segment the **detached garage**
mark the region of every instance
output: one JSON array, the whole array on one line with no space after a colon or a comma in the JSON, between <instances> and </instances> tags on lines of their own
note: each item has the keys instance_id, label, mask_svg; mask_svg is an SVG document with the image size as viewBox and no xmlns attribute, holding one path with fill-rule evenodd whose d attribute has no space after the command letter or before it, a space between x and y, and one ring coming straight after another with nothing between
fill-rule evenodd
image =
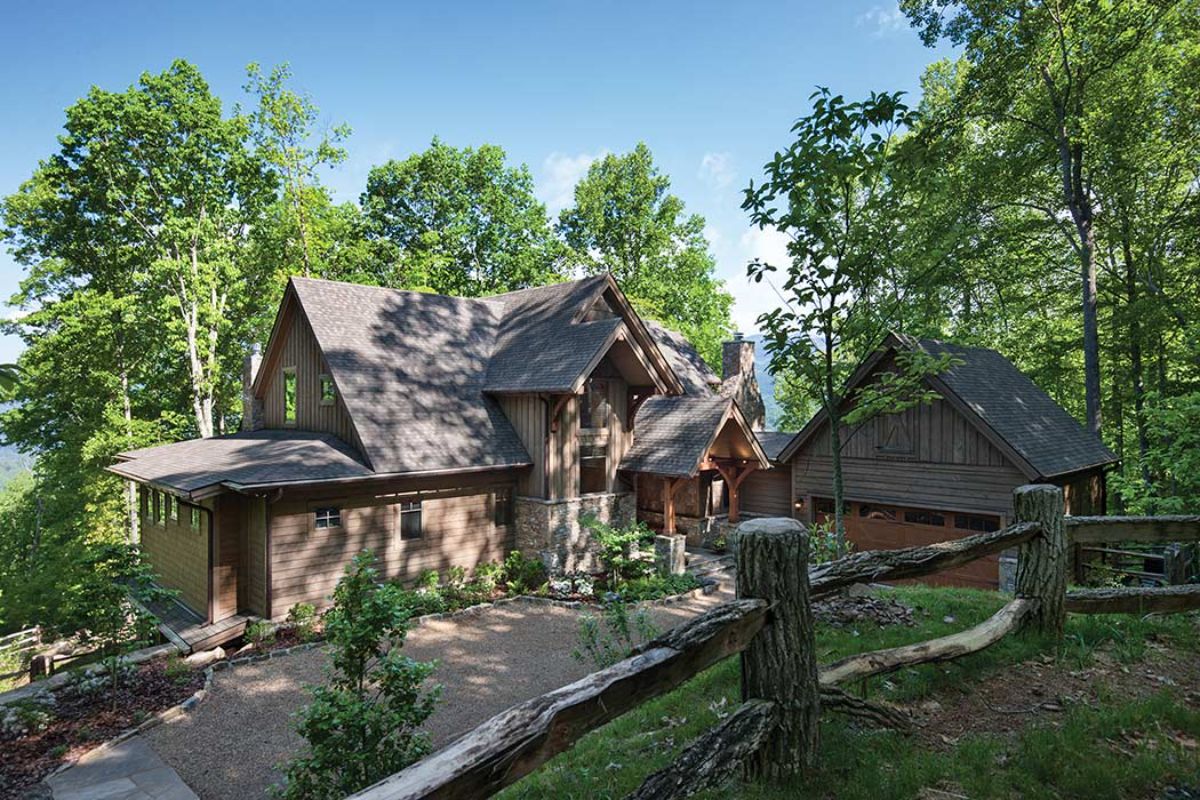
<instances>
[{"instance_id":1,"label":"detached garage","mask_svg":"<svg viewBox=\"0 0 1200 800\"><path fill-rule=\"evenodd\" d=\"M894 414L882 415L841 431L847 537L857 550L892 549L947 540L1002 527L1010 521L1013 489L1025 483L1052 483L1064 487L1068 514L1103 514L1105 506L1105 469L1117 461L1116 456L1002 355L994 351L893 335L852 375L845 392L851 408L855 390L874 381L879 374L895 370L897 351L915 347L933 355L950 354L955 365L925 381L940 399ZM773 472L789 474L793 515L808 521L820 521L833 514L832 465L827 417L822 411L773 458L779 466ZM928 582L995 589L999 576L997 557L934 576Z\"/></svg>"}]
</instances>

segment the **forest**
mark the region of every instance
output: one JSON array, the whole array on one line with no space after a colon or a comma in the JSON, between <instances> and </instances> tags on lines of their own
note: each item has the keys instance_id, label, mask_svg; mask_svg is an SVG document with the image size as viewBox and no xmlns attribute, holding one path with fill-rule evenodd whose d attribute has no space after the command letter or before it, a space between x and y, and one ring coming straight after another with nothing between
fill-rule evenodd
<instances>
[{"instance_id":1,"label":"forest","mask_svg":"<svg viewBox=\"0 0 1200 800\"><path fill-rule=\"evenodd\" d=\"M573 202L554 219L536 196L529 167L511 162L500 144L433 140L424 151L374 166L356 202L337 202L321 178L344 161L354 142L350 125L323 126L317 100L296 89L289 67L249 65L240 97L217 98L196 65L180 60L120 87L93 87L65 112L61 134L19 189L0 203L0 235L25 272L6 329L24 342L0 435L33 463L0 492L0 633L33 624L70 632L80 626L64 597L105 546L125 539L137 523L131 493L106 467L122 450L238 430L243 357L266 337L288 276L298 275L476 297L610 270L641 313L683 333L714 366L731 328L730 304L701 216L690 213L644 143L595 161L575 188ZM838 403L840 382L889 330L998 349L1105 441L1123 460L1109 481L1111 512L1182 513L1200 507L1200 86L1200 3L1141 0L1113 4L903 0L900 7L926 43L951 42L959 56L927 65L919 99L881 87L868 97L844 98L835 85L817 90L743 194L747 224L787 234L789 263L737 265L784 302L760 320L785 430L797 430L817 407Z\"/></svg>"}]
</instances>

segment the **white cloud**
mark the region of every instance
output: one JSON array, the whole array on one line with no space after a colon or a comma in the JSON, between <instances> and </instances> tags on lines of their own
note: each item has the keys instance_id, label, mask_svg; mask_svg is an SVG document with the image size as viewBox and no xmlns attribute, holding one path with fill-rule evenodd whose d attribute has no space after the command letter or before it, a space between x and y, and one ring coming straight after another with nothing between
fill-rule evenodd
<instances>
[{"instance_id":1,"label":"white cloud","mask_svg":"<svg viewBox=\"0 0 1200 800\"><path fill-rule=\"evenodd\" d=\"M699 174L702 179L718 188L724 188L731 184L736 176L731 155L725 152L708 152L702 157Z\"/></svg>"},{"instance_id":2,"label":"white cloud","mask_svg":"<svg viewBox=\"0 0 1200 800\"><path fill-rule=\"evenodd\" d=\"M722 235L717 229L710 226L705 230L718 261L718 276L725 281L726 288L734 298L732 316L735 329L748 333L758 330L757 318L764 313L779 307L782 303L772 284L779 278L769 276L756 283L747 276L747 265L756 258L783 268L787 265L786 236L773 229L761 230L756 228L748 229L735 238Z\"/></svg>"},{"instance_id":3,"label":"white cloud","mask_svg":"<svg viewBox=\"0 0 1200 800\"><path fill-rule=\"evenodd\" d=\"M536 192L552 216L573 203L575 186L586 173L591 164L607 154L607 149L595 154L581 153L573 155L555 151L545 158L542 167L542 174L536 183Z\"/></svg>"},{"instance_id":4,"label":"white cloud","mask_svg":"<svg viewBox=\"0 0 1200 800\"><path fill-rule=\"evenodd\" d=\"M908 25L908 21L898 4L890 6L876 5L856 18L856 26L871 28L873 36L877 38L905 29Z\"/></svg>"}]
</instances>

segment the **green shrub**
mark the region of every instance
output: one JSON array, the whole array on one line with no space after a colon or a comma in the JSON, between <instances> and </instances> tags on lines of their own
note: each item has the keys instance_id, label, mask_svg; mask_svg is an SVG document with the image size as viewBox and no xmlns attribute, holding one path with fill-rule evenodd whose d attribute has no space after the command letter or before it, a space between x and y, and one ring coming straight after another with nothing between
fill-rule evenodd
<instances>
[{"instance_id":1,"label":"green shrub","mask_svg":"<svg viewBox=\"0 0 1200 800\"><path fill-rule=\"evenodd\" d=\"M446 600L436 588L432 590L411 590L394 584L397 601L411 619L429 614L442 613L447 610Z\"/></svg>"},{"instance_id":2,"label":"green shrub","mask_svg":"<svg viewBox=\"0 0 1200 800\"><path fill-rule=\"evenodd\" d=\"M247 625L245 632L245 638L257 647L267 646L274 643L276 634L274 626L270 622L263 620L255 620Z\"/></svg>"},{"instance_id":3,"label":"green shrub","mask_svg":"<svg viewBox=\"0 0 1200 800\"><path fill-rule=\"evenodd\" d=\"M505 559L503 570L503 576L508 592L514 594L520 594L534 591L546 581L546 574L544 566L540 560L527 558L518 550L513 550Z\"/></svg>"},{"instance_id":4,"label":"green shrub","mask_svg":"<svg viewBox=\"0 0 1200 800\"><path fill-rule=\"evenodd\" d=\"M615 528L590 515L586 515L580 520L581 525L595 536L599 547L599 557L608 576L610 588L616 588L623 581L644 577L653 571L653 561L642 557L641 546L652 544L654 537L653 531L640 521L635 521L623 527Z\"/></svg>"},{"instance_id":5,"label":"green shrub","mask_svg":"<svg viewBox=\"0 0 1200 800\"><path fill-rule=\"evenodd\" d=\"M164 670L166 677L173 682L177 684L185 684L190 677L192 671L190 666L178 652L174 652L167 657Z\"/></svg>"},{"instance_id":6,"label":"green shrub","mask_svg":"<svg viewBox=\"0 0 1200 800\"><path fill-rule=\"evenodd\" d=\"M435 664L415 661L403 654L409 616L404 597L416 594L393 583L378 584L373 555L366 551L353 559L335 590L333 606L325 618L325 633L331 649L326 685L313 690L313 701L300 712L297 729L307 742L306 749L287 766L285 785L275 792L288 800L344 798L415 762L432 750L428 736L420 728L432 713L440 693L440 686L426 692L422 687L432 673Z\"/></svg>"},{"instance_id":7,"label":"green shrub","mask_svg":"<svg viewBox=\"0 0 1200 800\"><path fill-rule=\"evenodd\" d=\"M446 585L453 587L461 587L465 585L467 581L467 569L462 566L455 565L450 567L447 572Z\"/></svg>"},{"instance_id":8,"label":"green shrub","mask_svg":"<svg viewBox=\"0 0 1200 800\"><path fill-rule=\"evenodd\" d=\"M625 582L619 587L619 594L626 603L633 603L648 600L654 600L691 591L700 587L700 583L696 577L688 572L680 575L660 576L655 574Z\"/></svg>"},{"instance_id":9,"label":"green shrub","mask_svg":"<svg viewBox=\"0 0 1200 800\"><path fill-rule=\"evenodd\" d=\"M606 596L600 618L590 614L581 617L578 633L578 645L571 655L578 661L591 661L597 669L604 669L629 656L635 648L659 635L647 611L643 608L630 615L627 605L619 596L609 592Z\"/></svg>"},{"instance_id":10,"label":"green shrub","mask_svg":"<svg viewBox=\"0 0 1200 800\"><path fill-rule=\"evenodd\" d=\"M314 638L317 619L316 607L311 603L300 602L294 605L289 609L286 620L302 641L308 641Z\"/></svg>"},{"instance_id":11,"label":"green shrub","mask_svg":"<svg viewBox=\"0 0 1200 800\"><path fill-rule=\"evenodd\" d=\"M417 590L430 591L436 591L440 583L439 573L433 569L426 569L419 572L414 585Z\"/></svg>"},{"instance_id":12,"label":"green shrub","mask_svg":"<svg viewBox=\"0 0 1200 800\"><path fill-rule=\"evenodd\" d=\"M489 562L477 565L473 576L476 584L490 593L496 589L500 582L503 575L504 569L503 565L497 562Z\"/></svg>"}]
</instances>

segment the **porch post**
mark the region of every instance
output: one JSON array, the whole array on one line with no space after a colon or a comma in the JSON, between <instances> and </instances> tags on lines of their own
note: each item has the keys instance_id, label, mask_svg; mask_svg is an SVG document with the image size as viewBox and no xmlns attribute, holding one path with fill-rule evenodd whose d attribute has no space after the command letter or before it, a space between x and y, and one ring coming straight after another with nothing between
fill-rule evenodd
<instances>
[{"instance_id":1,"label":"porch post","mask_svg":"<svg viewBox=\"0 0 1200 800\"><path fill-rule=\"evenodd\" d=\"M675 479L663 476L663 503L664 535L673 536L676 532L675 509L674 501L675 487Z\"/></svg>"}]
</instances>

